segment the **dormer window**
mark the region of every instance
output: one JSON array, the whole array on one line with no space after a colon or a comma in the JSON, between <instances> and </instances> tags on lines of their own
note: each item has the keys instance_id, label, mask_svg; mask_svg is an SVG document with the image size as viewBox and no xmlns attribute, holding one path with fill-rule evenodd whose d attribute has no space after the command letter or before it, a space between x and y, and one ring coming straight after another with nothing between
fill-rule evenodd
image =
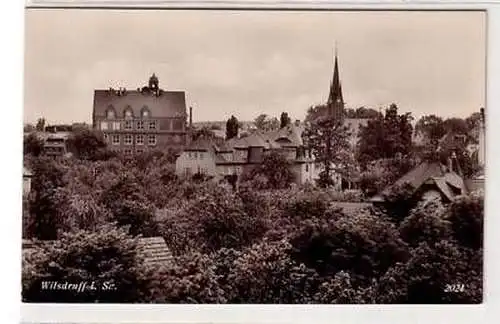
<instances>
[{"instance_id":1,"label":"dormer window","mask_svg":"<svg viewBox=\"0 0 500 324\"><path fill-rule=\"evenodd\" d=\"M127 119L129 119L133 118L133 112L131 107L129 106L127 106L124 111L124 117Z\"/></svg>"},{"instance_id":2,"label":"dormer window","mask_svg":"<svg viewBox=\"0 0 500 324\"><path fill-rule=\"evenodd\" d=\"M106 111L106 118L109 119L115 119L116 115L116 113L113 107L111 106L109 106Z\"/></svg>"},{"instance_id":3,"label":"dormer window","mask_svg":"<svg viewBox=\"0 0 500 324\"><path fill-rule=\"evenodd\" d=\"M150 112L147 106L144 106L141 110L141 117L144 118L149 118L150 116Z\"/></svg>"}]
</instances>

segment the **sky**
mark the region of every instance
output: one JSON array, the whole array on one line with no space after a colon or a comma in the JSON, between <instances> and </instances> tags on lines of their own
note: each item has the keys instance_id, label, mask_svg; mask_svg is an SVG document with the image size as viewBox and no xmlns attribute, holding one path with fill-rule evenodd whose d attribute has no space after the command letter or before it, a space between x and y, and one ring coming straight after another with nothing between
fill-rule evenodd
<instances>
[{"instance_id":1,"label":"sky","mask_svg":"<svg viewBox=\"0 0 500 324\"><path fill-rule=\"evenodd\" d=\"M346 12L308 11L169 11L46 9L27 9L25 35L25 89L24 122L34 123L41 116L51 123L91 122L94 89L119 88L135 89L146 84L152 72L159 77L160 87L166 90L182 90L186 92L187 105L193 107L193 121L224 120L234 114L239 120L252 120L261 113L278 117L282 111L288 112L292 119L304 119L308 107L326 102L333 71L335 46L337 50L344 97L347 107L355 108L363 106L379 109L395 102L402 112L411 112L416 117L431 114L447 117L465 117L485 106L486 14L482 12L458 12L350 11Z\"/></svg>"}]
</instances>

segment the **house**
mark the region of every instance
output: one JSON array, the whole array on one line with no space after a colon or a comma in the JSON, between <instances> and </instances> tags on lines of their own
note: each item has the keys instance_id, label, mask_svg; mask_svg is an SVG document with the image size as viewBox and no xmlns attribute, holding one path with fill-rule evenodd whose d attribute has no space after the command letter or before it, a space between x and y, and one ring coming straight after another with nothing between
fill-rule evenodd
<instances>
[{"instance_id":1,"label":"house","mask_svg":"<svg viewBox=\"0 0 500 324\"><path fill-rule=\"evenodd\" d=\"M372 198L371 202L375 204L383 204L386 200L392 189L409 184L413 190L412 194L412 198L418 200L425 200L438 197L444 202L450 202L457 196L467 193L467 188L463 179L456 173L452 171L447 167L437 162L423 162L413 169L404 175L393 184L384 189L383 191Z\"/></svg>"},{"instance_id":2,"label":"house","mask_svg":"<svg viewBox=\"0 0 500 324\"><path fill-rule=\"evenodd\" d=\"M154 73L150 78L147 86L134 90L126 90L125 88L94 91L93 119L93 128L102 131L105 139L112 150L119 151L126 154L141 153L151 148L170 149L179 151L190 142L188 131L192 126L187 124L186 100L184 91L167 91L160 88L158 77ZM192 109L189 108L189 122L192 123Z\"/></svg>"},{"instance_id":3,"label":"house","mask_svg":"<svg viewBox=\"0 0 500 324\"><path fill-rule=\"evenodd\" d=\"M30 193L31 189L31 182L33 174L32 173L28 168L24 167L23 168L23 196L27 196Z\"/></svg>"},{"instance_id":4,"label":"house","mask_svg":"<svg viewBox=\"0 0 500 324\"><path fill-rule=\"evenodd\" d=\"M44 141L44 151L47 156L51 156L55 157L62 156L66 156L71 151L68 147L68 140L70 136L70 132L60 132L56 133L48 133Z\"/></svg>"},{"instance_id":5,"label":"house","mask_svg":"<svg viewBox=\"0 0 500 324\"><path fill-rule=\"evenodd\" d=\"M243 172L249 171L258 164L262 163L265 153L276 152L285 156L288 161L292 162L292 171L295 175L297 183L311 182L317 177L314 160L304 147L301 136L302 129L294 125L289 125L279 130L262 133L257 131L247 137L230 139L221 144L216 144L213 140L201 138L185 148L176 161L176 173L180 176L188 176L199 173L215 177L220 179L235 176L239 178Z\"/></svg>"}]
</instances>

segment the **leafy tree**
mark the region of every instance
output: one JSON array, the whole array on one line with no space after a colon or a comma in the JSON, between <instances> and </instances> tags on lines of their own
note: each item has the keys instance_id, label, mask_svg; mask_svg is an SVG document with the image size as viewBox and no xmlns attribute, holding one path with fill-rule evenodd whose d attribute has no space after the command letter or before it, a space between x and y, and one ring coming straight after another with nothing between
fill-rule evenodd
<instances>
[{"instance_id":1,"label":"leafy tree","mask_svg":"<svg viewBox=\"0 0 500 324\"><path fill-rule=\"evenodd\" d=\"M447 217L450 222L454 237L461 245L475 249L480 249L483 245L484 198L481 193L460 197L452 202L449 208L449 213Z\"/></svg>"},{"instance_id":2,"label":"leafy tree","mask_svg":"<svg viewBox=\"0 0 500 324\"><path fill-rule=\"evenodd\" d=\"M45 129L46 123L45 118L42 117L37 120L37 123L35 127L37 131L44 131Z\"/></svg>"},{"instance_id":3,"label":"leafy tree","mask_svg":"<svg viewBox=\"0 0 500 324\"><path fill-rule=\"evenodd\" d=\"M195 130L192 134L192 140L195 141L201 138L210 139L216 138L215 137L215 136L211 129L207 127L203 127L200 129Z\"/></svg>"},{"instance_id":4,"label":"leafy tree","mask_svg":"<svg viewBox=\"0 0 500 324\"><path fill-rule=\"evenodd\" d=\"M345 110L346 117L348 118L363 119L367 119L376 118L379 116L379 112L377 110L370 108L362 107L358 107L360 108L354 109L350 108Z\"/></svg>"},{"instance_id":5,"label":"leafy tree","mask_svg":"<svg viewBox=\"0 0 500 324\"><path fill-rule=\"evenodd\" d=\"M290 242L294 248L292 257L295 261L305 263L305 265L314 269L322 276L332 276L342 270L350 272L358 283L368 284L371 279L384 273L390 266L399 261L404 261L407 254L406 245L401 239L395 226L389 221L366 212L355 215L344 216L331 220L314 220L306 221L295 233Z\"/></svg>"},{"instance_id":6,"label":"leafy tree","mask_svg":"<svg viewBox=\"0 0 500 324\"><path fill-rule=\"evenodd\" d=\"M43 153L44 149L44 144L43 140L38 137L35 133L32 133L24 137L24 154L30 154L34 156L38 156Z\"/></svg>"},{"instance_id":7,"label":"leafy tree","mask_svg":"<svg viewBox=\"0 0 500 324\"><path fill-rule=\"evenodd\" d=\"M345 155L344 153L349 150L349 128L339 123L335 120L331 118L318 118L308 124L303 134L304 143L311 151L315 158L316 163L322 167L323 172L321 185L328 186L331 182L333 172L342 170L346 167Z\"/></svg>"},{"instance_id":8,"label":"leafy tree","mask_svg":"<svg viewBox=\"0 0 500 324\"><path fill-rule=\"evenodd\" d=\"M61 239L48 246L45 253L41 252L25 256L23 268L31 270L30 276L23 277L23 302L60 302L64 303L73 302L86 303L99 302L110 303L123 302L127 303L137 302L139 298L140 284L137 279L139 271L138 262L136 255L136 242L124 230L115 228L111 225L106 225L94 231L80 231L64 234ZM73 289L63 290L42 289L44 282L52 282L62 283L67 282L73 284L88 282L87 291L79 292ZM103 289L104 285L112 289Z\"/></svg>"},{"instance_id":9,"label":"leafy tree","mask_svg":"<svg viewBox=\"0 0 500 324\"><path fill-rule=\"evenodd\" d=\"M154 217L154 210L145 196L143 191L135 178L129 174L125 174L107 190L102 193L101 202L109 209L112 218L120 226L129 226L129 233L132 235L156 236L158 232L157 226Z\"/></svg>"},{"instance_id":10,"label":"leafy tree","mask_svg":"<svg viewBox=\"0 0 500 324\"><path fill-rule=\"evenodd\" d=\"M180 256L176 257L171 261L159 266L149 267L141 277L145 285L141 295L141 302L146 303L193 303L197 304L204 303L223 303L227 302L224 291L217 282L218 277L215 272L216 266L212 258L208 255L197 252L193 252Z\"/></svg>"},{"instance_id":11,"label":"leafy tree","mask_svg":"<svg viewBox=\"0 0 500 324\"><path fill-rule=\"evenodd\" d=\"M313 303L313 296L319 283L319 278L314 270L293 261L290 257L291 245L284 240L275 242L263 241L256 244L246 250L234 262L227 277L227 281L232 283L228 289L228 301L233 303Z\"/></svg>"},{"instance_id":12,"label":"leafy tree","mask_svg":"<svg viewBox=\"0 0 500 324\"><path fill-rule=\"evenodd\" d=\"M464 119L458 118L449 118L444 121L444 122L446 130L455 134L467 134L468 130L468 126L466 121Z\"/></svg>"},{"instance_id":13,"label":"leafy tree","mask_svg":"<svg viewBox=\"0 0 500 324\"><path fill-rule=\"evenodd\" d=\"M412 135L413 129L411 123L412 118L410 113L398 114L398 107L393 103L385 112L385 116L379 115L378 118L370 120L366 126L360 126L359 150L358 155L358 161L364 166L371 161L386 158L394 158L397 154L406 155L411 152L412 146Z\"/></svg>"},{"instance_id":14,"label":"leafy tree","mask_svg":"<svg viewBox=\"0 0 500 324\"><path fill-rule=\"evenodd\" d=\"M288 114L287 112L282 112L280 118L280 128L283 128L287 126L291 123L291 119Z\"/></svg>"},{"instance_id":15,"label":"leafy tree","mask_svg":"<svg viewBox=\"0 0 500 324\"><path fill-rule=\"evenodd\" d=\"M382 303L440 304L445 303L480 303L482 299L482 251L476 252L459 246L449 241L443 240L431 246L425 242L420 243L416 248L411 250L411 256L408 261L397 264L392 267L382 276L377 285L377 302ZM449 291L450 285L458 285L456 291ZM463 285L463 289L459 286Z\"/></svg>"},{"instance_id":16,"label":"leafy tree","mask_svg":"<svg viewBox=\"0 0 500 324\"><path fill-rule=\"evenodd\" d=\"M36 128L33 124L27 123L28 124L24 124L23 131L24 133L28 133L32 132L36 130Z\"/></svg>"},{"instance_id":17,"label":"leafy tree","mask_svg":"<svg viewBox=\"0 0 500 324\"><path fill-rule=\"evenodd\" d=\"M265 132L275 130L279 128L279 123L280 123L277 118L268 116L269 115L264 114L260 114L260 115L256 117L254 121L255 127L257 127L257 129Z\"/></svg>"},{"instance_id":18,"label":"leafy tree","mask_svg":"<svg viewBox=\"0 0 500 324\"><path fill-rule=\"evenodd\" d=\"M32 166L33 176L31 186L31 192L29 200L30 216L28 223L28 232L29 237L34 237L43 240L52 240L57 239L59 230L61 226L61 220L57 219L59 206L55 196L56 190L64 186L63 177L63 172L60 167L55 161L49 158L41 158L33 162Z\"/></svg>"},{"instance_id":19,"label":"leafy tree","mask_svg":"<svg viewBox=\"0 0 500 324\"><path fill-rule=\"evenodd\" d=\"M264 155L262 162L252 169L250 172L243 175L241 180L249 180L254 179L259 176L263 176L267 181L261 186L262 189L266 189L270 188L275 189L287 188L295 179L295 174L291 170L292 166L291 162L287 160L285 156L277 152L273 152Z\"/></svg>"},{"instance_id":20,"label":"leafy tree","mask_svg":"<svg viewBox=\"0 0 500 324\"><path fill-rule=\"evenodd\" d=\"M88 129L79 129L73 133L68 140L68 147L73 149L76 157L80 159L87 160L91 160L95 161L103 157L106 150L106 143L102 134Z\"/></svg>"},{"instance_id":21,"label":"leafy tree","mask_svg":"<svg viewBox=\"0 0 500 324\"><path fill-rule=\"evenodd\" d=\"M230 139L238 136L239 125L238 121L236 117L232 115L228 120L226 124L226 139L228 140Z\"/></svg>"},{"instance_id":22,"label":"leafy tree","mask_svg":"<svg viewBox=\"0 0 500 324\"><path fill-rule=\"evenodd\" d=\"M451 223L443 217L446 210L440 200L434 200L429 202L421 202L411 211L410 215L401 222L399 230L403 239L412 246L417 247L420 243L425 242L431 246L443 240L449 240L451 236Z\"/></svg>"},{"instance_id":23,"label":"leafy tree","mask_svg":"<svg viewBox=\"0 0 500 324\"><path fill-rule=\"evenodd\" d=\"M415 126L415 131L421 134L425 137L427 141L432 142L437 146L437 141L445 135L447 131L445 123L442 118L435 115L428 115L420 118Z\"/></svg>"}]
</instances>

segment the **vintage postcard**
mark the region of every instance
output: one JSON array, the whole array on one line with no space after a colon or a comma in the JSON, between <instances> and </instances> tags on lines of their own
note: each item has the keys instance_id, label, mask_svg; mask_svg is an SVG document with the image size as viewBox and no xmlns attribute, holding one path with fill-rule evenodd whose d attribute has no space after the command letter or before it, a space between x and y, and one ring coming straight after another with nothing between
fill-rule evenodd
<instances>
[{"instance_id":1,"label":"vintage postcard","mask_svg":"<svg viewBox=\"0 0 500 324\"><path fill-rule=\"evenodd\" d=\"M23 183L22 299L23 303L296 304L477 304L483 302L483 220L484 216L486 100L486 11L179 10L27 8L25 14L25 85Z\"/></svg>"}]
</instances>

